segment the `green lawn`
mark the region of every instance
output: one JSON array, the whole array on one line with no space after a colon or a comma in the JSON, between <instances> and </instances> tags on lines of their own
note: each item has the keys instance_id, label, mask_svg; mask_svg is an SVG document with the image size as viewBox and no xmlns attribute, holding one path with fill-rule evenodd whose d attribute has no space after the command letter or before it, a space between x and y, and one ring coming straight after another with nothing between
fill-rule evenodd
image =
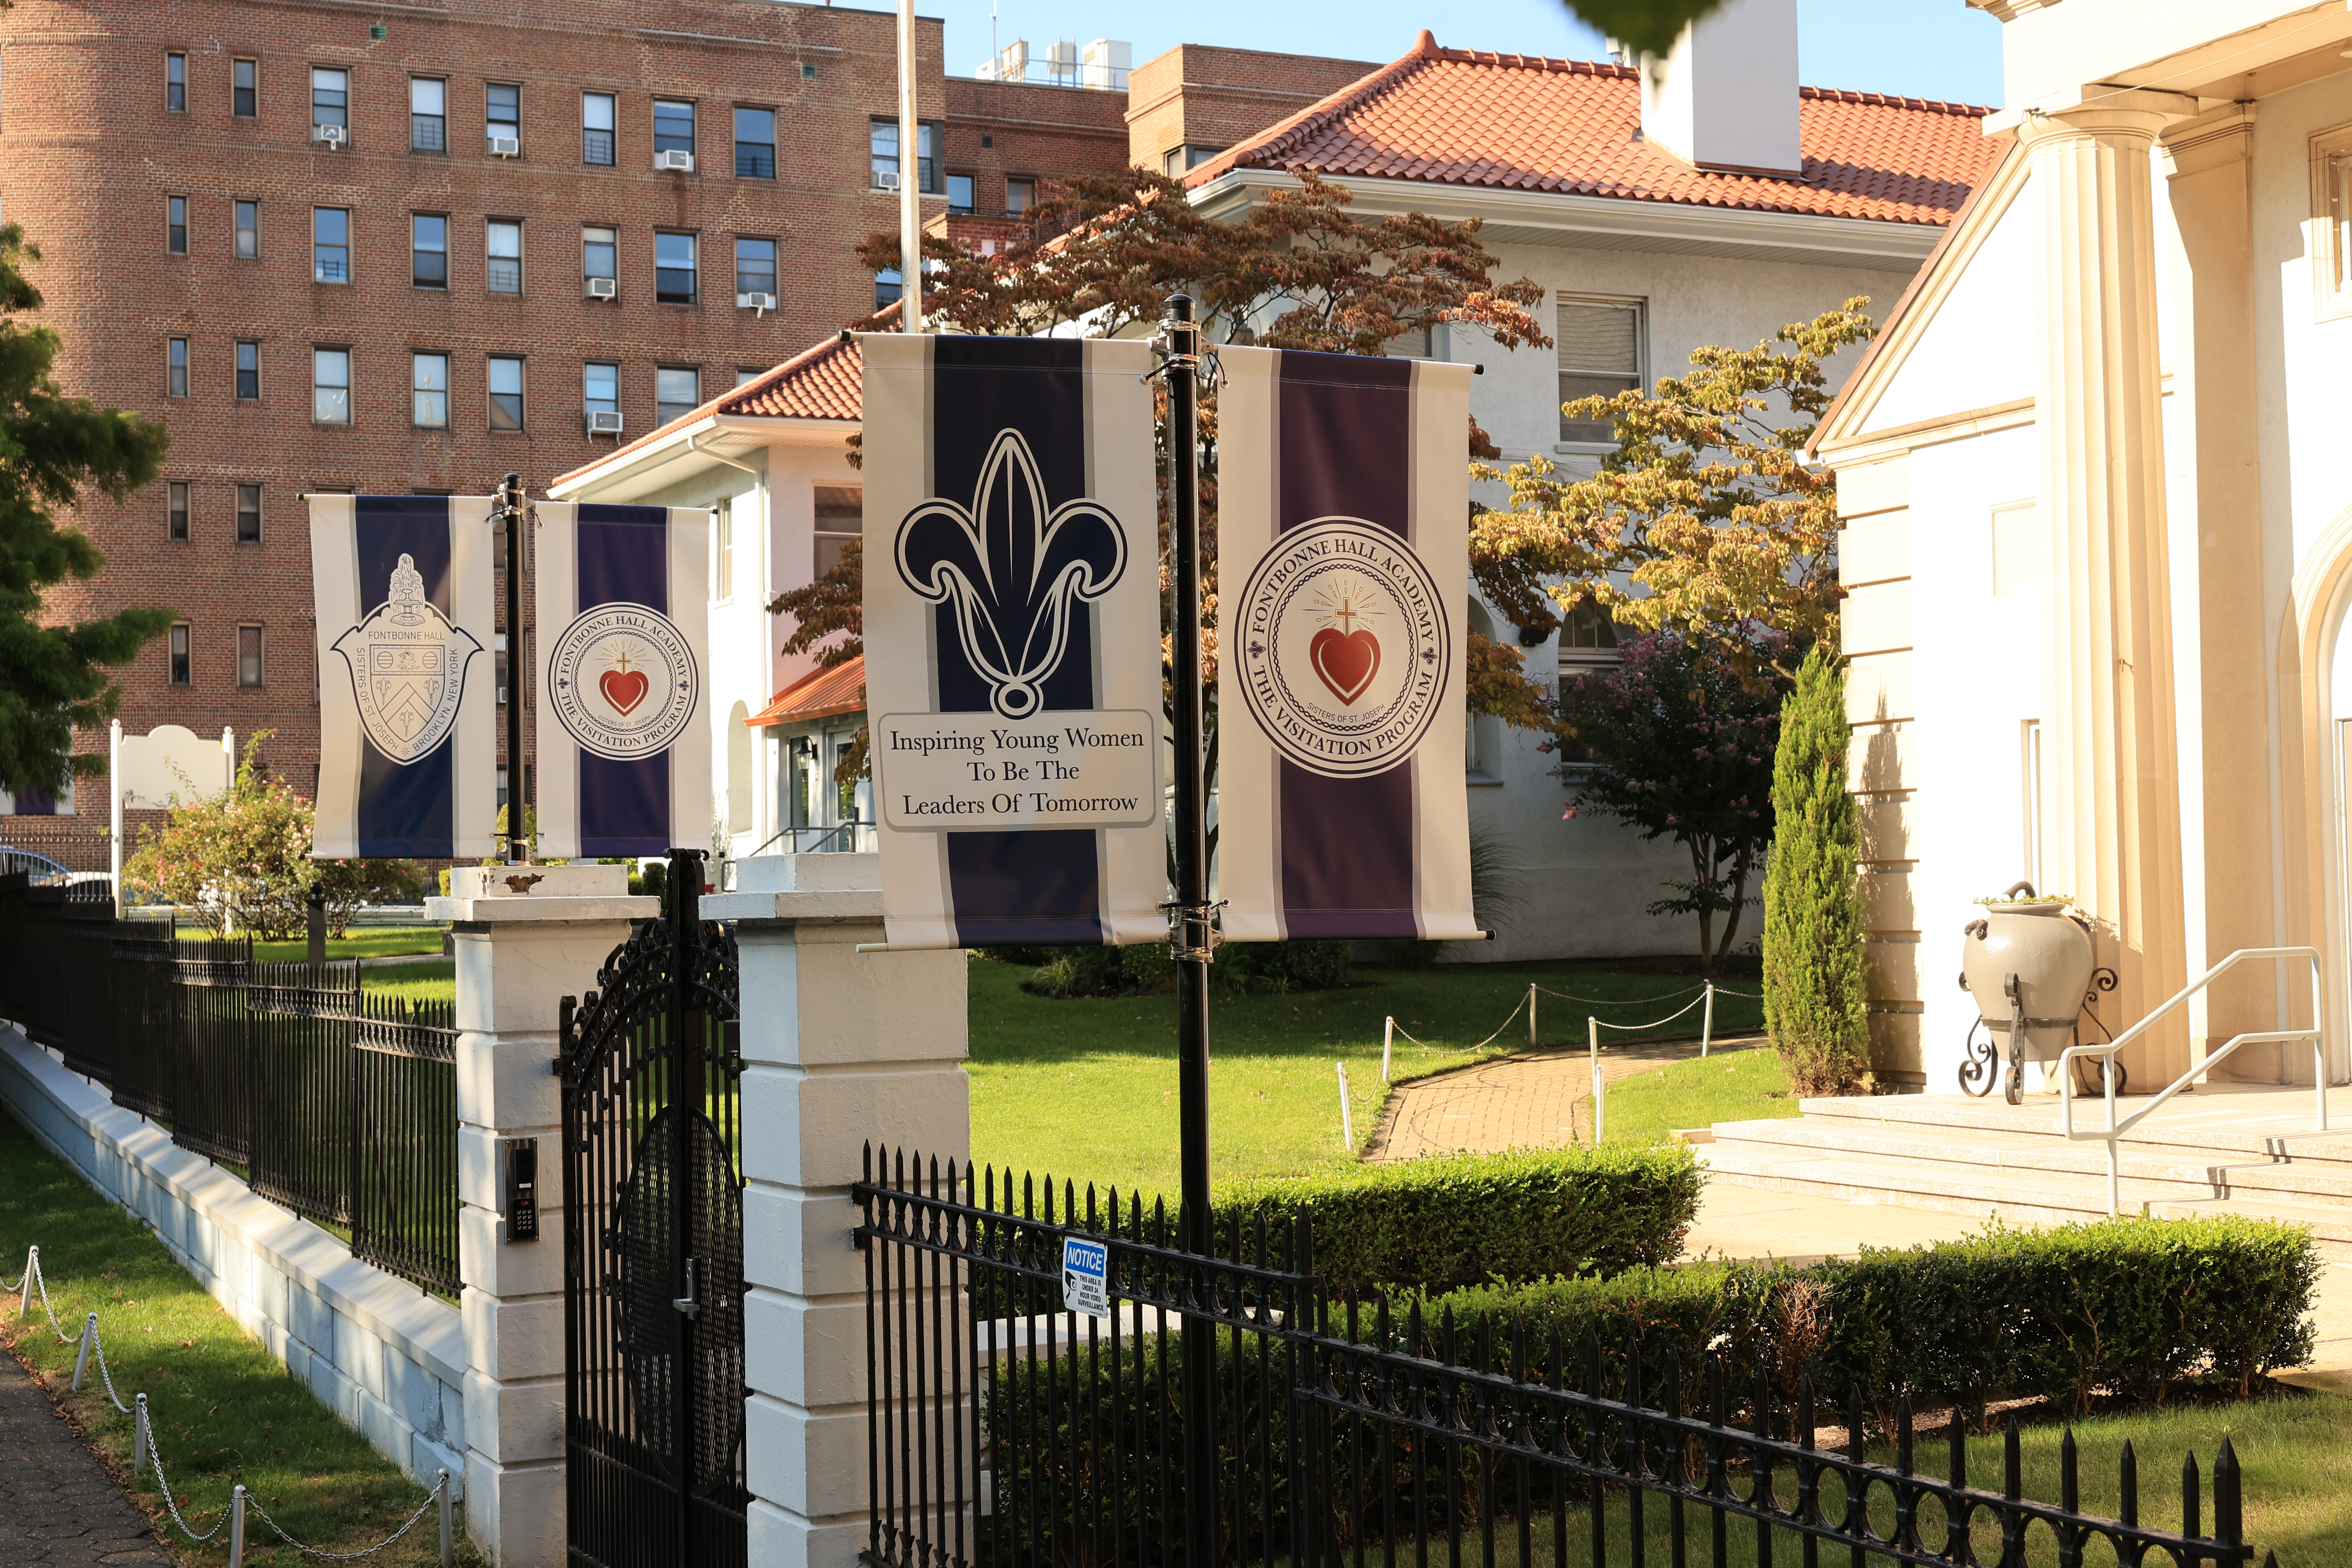
<instances>
[{"instance_id":1,"label":"green lawn","mask_svg":"<svg viewBox=\"0 0 2352 1568\"><path fill-rule=\"evenodd\" d=\"M238 1481L296 1538L332 1552L372 1546L402 1523L427 1495L322 1405L179 1267L144 1225L103 1198L33 1142L14 1119L0 1113L0 1272L14 1275L31 1244L39 1244L52 1303L61 1322L77 1328L86 1310L96 1310L116 1388L126 1402L146 1391L158 1444L183 1511L199 1531L211 1527ZM131 1422L113 1411L93 1363L81 1393L64 1396L67 1407L119 1476L129 1473ZM0 1324L18 1357L63 1383L70 1377L76 1349L57 1343L35 1296L32 1320ZM437 1563L438 1531L430 1514L397 1545L368 1562L407 1566ZM247 1563L257 1568L292 1568L301 1561L257 1520L249 1520ZM181 1561L214 1564L224 1562L226 1533L210 1547L193 1549L171 1531ZM151 1473L133 1490L142 1509L158 1514L163 1502ZM460 1560L479 1563L464 1542L460 1526Z\"/></svg>"},{"instance_id":2,"label":"green lawn","mask_svg":"<svg viewBox=\"0 0 2352 1568\"><path fill-rule=\"evenodd\" d=\"M455 1001L454 960L434 957L410 963L365 965L359 970L362 987L369 993L397 995L414 1001Z\"/></svg>"},{"instance_id":3,"label":"green lawn","mask_svg":"<svg viewBox=\"0 0 2352 1568\"><path fill-rule=\"evenodd\" d=\"M1685 1061L1618 1081L1608 1089L1606 1099L1606 1142L1652 1145L1665 1142L1670 1130L1704 1127L1723 1121L1794 1118L1801 1111L1776 1051L1759 1046Z\"/></svg>"},{"instance_id":4,"label":"green lawn","mask_svg":"<svg viewBox=\"0 0 2352 1568\"><path fill-rule=\"evenodd\" d=\"M1528 984L1610 1001L1601 1005L1542 997L1538 1017L1544 1044L1581 1042L1588 1013L1642 1022L1673 1011L1689 998L1646 1001L1695 984L1679 976L1614 973L1566 963L1450 965L1418 971L1358 968L1351 988L1298 994L1220 998L1211 1004L1212 1158L1219 1176L1280 1176L1345 1166L1354 1155L1342 1142L1336 1063L1347 1061L1357 1142L1370 1142L1387 1092L1379 1077L1383 1017L1391 1015L1423 1045L1397 1040L1392 1075L1402 1081L1526 1047L1524 1014L1483 1050L1474 1049L1525 999ZM1174 996L1050 1001L1020 991L1024 967L974 959L971 964L972 1146L975 1158L1020 1170L1172 1194L1178 1176ZM1754 1030L1760 1023L1759 1002L1718 995L1717 1031ZM1615 1041L1697 1034L1696 1012L1658 1030L1611 1036Z\"/></svg>"},{"instance_id":5,"label":"green lawn","mask_svg":"<svg viewBox=\"0 0 2352 1568\"><path fill-rule=\"evenodd\" d=\"M436 926L355 929L344 937L328 941L326 956L331 960L410 954L439 954L442 950L443 928ZM299 962L309 959L308 939L299 938L285 942L254 942L253 957L260 962ZM213 940L212 934L202 928L181 925L178 935L197 941Z\"/></svg>"}]
</instances>

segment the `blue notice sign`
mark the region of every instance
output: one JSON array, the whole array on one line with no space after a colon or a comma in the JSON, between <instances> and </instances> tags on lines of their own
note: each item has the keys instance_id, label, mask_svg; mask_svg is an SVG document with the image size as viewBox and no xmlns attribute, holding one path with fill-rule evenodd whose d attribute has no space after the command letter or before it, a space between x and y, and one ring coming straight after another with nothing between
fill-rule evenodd
<instances>
[{"instance_id":1,"label":"blue notice sign","mask_svg":"<svg viewBox=\"0 0 2352 1568\"><path fill-rule=\"evenodd\" d=\"M1110 1316L1107 1289L1107 1247L1102 1243L1076 1237L1065 1237L1062 1264L1065 1310L1105 1320Z\"/></svg>"}]
</instances>

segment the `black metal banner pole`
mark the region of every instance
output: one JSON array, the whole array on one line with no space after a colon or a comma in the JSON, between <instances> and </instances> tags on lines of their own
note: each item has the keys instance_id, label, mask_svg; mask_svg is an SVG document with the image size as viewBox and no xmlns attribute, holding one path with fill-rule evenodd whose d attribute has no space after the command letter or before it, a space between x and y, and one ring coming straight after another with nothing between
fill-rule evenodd
<instances>
[{"instance_id":1,"label":"black metal banner pole","mask_svg":"<svg viewBox=\"0 0 2352 1568\"><path fill-rule=\"evenodd\" d=\"M523 801L523 668L521 628L521 538L524 512L520 475L509 472L500 483L496 510L505 523L506 635L509 647L506 729L508 775L508 831L507 859L509 864L526 863L530 856Z\"/></svg>"},{"instance_id":2,"label":"black metal banner pole","mask_svg":"<svg viewBox=\"0 0 2352 1568\"><path fill-rule=\"evenodd\" d=\"M1205 698L1202 680L1197 405L1201 337L1191 298L1181 293L1170 297L1160 328L1169 408L1168 446L1173 478L1172 575L1172 696L1174 710L1176 914L1172 942L1178 986L1181 1247L1198 1258L1212 1250L1208 1078L1208 966L1213 957L1212 909L1208 900L1204 762ZM1214 1406L1215 1324L1207 1317L1187 1314L1181 1331L1187 1564L1205 1568L1215 1562L1218 1543ZM1210 1272L1195 1266L1191 1283L1197 1297L1213 1289Z\"/></svg>"}]
</instances>

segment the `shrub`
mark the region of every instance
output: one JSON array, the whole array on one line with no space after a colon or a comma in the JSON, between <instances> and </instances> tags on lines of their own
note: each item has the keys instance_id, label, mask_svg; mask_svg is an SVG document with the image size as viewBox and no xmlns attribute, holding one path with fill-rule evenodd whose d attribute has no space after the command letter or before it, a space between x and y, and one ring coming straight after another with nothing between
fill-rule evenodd
<instances>
[{"instance_id":1,"label":"shrub","mask_svg":"<svg viewBox=\"0 0 2352 1568\"><path fill-rule=\"evenodd\" d=\"M1808 656L1782 708L1771 785L1775 826L1764 895L1763 989L1766 1026L1799 1093L1850 1093L1868 1064L1868 1039L1864 968L1864 912L1859 876L1860 834L1855 801L1847 787L1850 728L1845 713L1843 660L1828 644L1818 644Z\"/></svg>"},{"instance_id":2,"label":"shrub","mask_svg":"<svg viewBox=\"0 0 2352 1568\"><path fill-rule=\"evenodd\" d=\"M1165 944L1154 942L1124 947L1089 946L1040 949L1047 957L1022 984L1024 991L1055 999L1133 995L1161 990L1170 980L1172 967Z\"/></svg>"},{"instance_id":3,"label":"shrub","mask_svg":"<svg viewBox=\"0 0 2352 1568\"><path fill-rule=\"evenodd\" d=\"M1215 961L1209 968L1212 993L1230 994L1276 994L1326 989L1345 984L1351 965L1351 944L1345 941L1298 940L1278 942L1228 943L1218 948Z\"/></svg>"},{"instance_id":4,"label":"shrub","mask_svg":"<svg viewBox=\"0 0 2352 1568\"><path fill-rule=\"evenodd\" d=\"M980 949L981 956L1003 962L1036 963L1035 972L1022 984L1024 991L1055 999L1134 995L1160 992L1172 985L1173 963L1166 945L1156 942L1122 947L1091 946ZM1223 994L1276 994L1321 989L1344 984L1350 965L1350 944L1343 941L1301 941L1266 943L1236 943L1220 947L1209 974L1212 992Z\"/></svg>"}]
</instances>

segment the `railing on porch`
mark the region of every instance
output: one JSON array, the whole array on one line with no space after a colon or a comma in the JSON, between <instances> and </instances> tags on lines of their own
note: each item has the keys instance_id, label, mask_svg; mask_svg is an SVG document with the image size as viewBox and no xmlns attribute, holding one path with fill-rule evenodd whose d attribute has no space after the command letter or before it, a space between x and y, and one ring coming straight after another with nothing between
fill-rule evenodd
<instances>
[{"instance_id":1,"label":"railing on porch","mask_svg":"<svg viewBox=\"0 0 2352 1568\"><path fill-rule=\"evenodd\" d=\"M1221 1235L1213 1258L1177 1250L1165 1210L989 1170L869 1150L855 1238L866 1256L871 1513L865 1563L884 1568L1087 1564L1210 1566L1186 1549L1185 1447L1178 1322L1187 1313L1210 1320L1217 1339L1213 1562L1305 1568L1712 1562L1816 1562L1825 1545L1853 1564L2084 1562L2245 1564L2238 1460L2225 1440L2211 1467L2210 1535L2194 1458L2184 1464L2180 1532L2139 1524L2137 1473L2124 1456L2121 1520L2080 1511L2073 1442L2062 1448L2062 1499L2056 1505L2023 1496L2020 1436L2011 1416L1999 1489L1971 1483L1959 1412L1947 1423L1944 1475L1928 1474L1907 1397L1867 1412L1861 1390L1818 1412L1809 1382L1783 1390L1766 1353L1747 1368L1648 1357L1631 1334L1622 1347L1538 1342L1517 1322L1396 1318L1382 1301L1331 1297L1313 1272L1311 1229L1303 1213L1281 1234ZM1062 1243L1077 1236L1108 1252L1108 1318L1063 1310ZM1867 1457L1864 1435L1874 1420L1886 1428L1879 1458ZM1821 1425L1842 1426L1837 1447L1820 1446Z\"/></svg>"}]
</instances>

